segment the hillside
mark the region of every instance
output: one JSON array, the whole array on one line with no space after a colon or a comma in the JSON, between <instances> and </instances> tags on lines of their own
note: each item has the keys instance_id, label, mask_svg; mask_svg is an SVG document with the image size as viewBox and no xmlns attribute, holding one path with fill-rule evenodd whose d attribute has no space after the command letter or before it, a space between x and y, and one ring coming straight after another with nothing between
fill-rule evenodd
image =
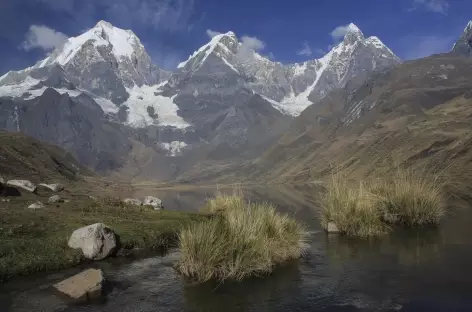
<instances>
[{"instance_id":1,"label":"hillside","mask_svg":"<svg viewBox=\"0 0 472 312\"><path fill-rule=\"evenodd\" d=\"M472 120L472 59L445 54L408 62L397 66L391 70L376 73L358 87L359 82L354 81L344 89L333 92L319 103L308 108L296 119L289 132L255 161L247 165L243 172L250 173L248 178L276 182L306 182L325 178L331 172L330 168L336 167L345 171L355 177L363 177L391 168L392 161L408 166L416 166L424 168L434 165L434 170L448 169L449 174L462 181L472 181L472 177L469 173L472 162L472 132L470 127Z\"/></svg>"},{"instance_id":2,"label":"hillside","mask_svg":"<svg viewBox=\"0 0 472 312\"><path fill-rule=\"evenodd\" d=\"M63 181L80 180L80 176L86 176L93 175L91 171L81 165L67 152L58 147L44 143L20 133L16 133L0 131L0 173L6 179L28 179L35 183L49 181Z\"/></svg>"}]
</instances>

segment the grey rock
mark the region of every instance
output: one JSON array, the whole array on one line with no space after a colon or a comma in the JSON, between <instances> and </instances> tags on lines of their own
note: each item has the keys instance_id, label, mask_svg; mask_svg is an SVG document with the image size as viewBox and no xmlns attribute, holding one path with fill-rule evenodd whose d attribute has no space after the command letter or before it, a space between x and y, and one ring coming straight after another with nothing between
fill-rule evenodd
<instances>
[{"instance_id":1,"label":"grey rock","mask_svg":"<svg viewBox=\"0 0 472 312\"><path fill-rule=\"evenodd\" d=\"M162 202L159 198L151 196L148 196L144 198L143 205L148 206L152 206L155 210L159 210L164 208Z\"/></svg>"},{"instance_id":2,"label":"grey rock","mask_svg":"<svg viewBox=\"0 0 472 312\"><path fill-rule=\"evenodd\" d=\"M28 209L41 209L45 207L43 203L39 201L36 202L28 206Z\"/></svg>"},{"instance_id":3,"label":"grey rock","mask_svg":"<svg viewBox=\"0 0 472 312\"><path fill-rule=\"evenodd\" d=\"M37 186L41 186L46 188L54 192L59 192L65 189L63 185L58 183L53 184L49 184L41 183Z\"/></svg>"},{"instance_id":4,"label":"grey rock","mask_svg":"<svg viewBox=\"0 0 472 312\"><path fill-rule=\"evenodd\" d=\"M91 260L102 260L114 252L117 247L117 244L115 234L112 230L102 223L97 223L84 227L80 228L74 231L69 239L68 244L69 247L75 249L81 249L85 258Z\"/></svg>"},{"instance_id":5,"label":"grey rock","mask_svg":"<svg viewBox=\"0 0 472 312\"><path fill-rule=\"evenodd\" d=\"M37 186L30 181L28 180L8 180L6 184L10 186L17 187L21 188L30 192L35 192L37 188Z\"/></svg>"},{"instance_id":6,"label":"grey rock","mask_svg":"<svg viewBox=\"0 0 472 312\"><path fill-rule=\"evenodd\" d=\"M137 199L129 198L127 198L123 200L123 203L134 206L140 206L142 205L142 201Z\"/></svg>"},{"instance_id":7,"label":"grey rock","mask_svg":"<svg viewBox=\"0 0 472 312\"><path fill-rule=\"evenodd\" d=\"M340 233L340 231L338 227L335 222L330 221L327 225L326 230L329 233Z\"/></svg>"},{"instance_id":8,"label":"grey rock","mask_svg":"<svg viewBox=\"0 0 472 312\"><path fill-rule=\"evenodd\" d=\"M10 199L8 198L4 198L0 199L1 202L10 202Z\"/></svg>"},{"instance_id":9,"label":"grey rock","mask_svg":"<svg viewBox=\"0 0 472 312\"><path fill-rule=\"evenodd\" d=\"M96 269L89 269L62 281L52 286L58 291L58 292L65 295L71 299L76 302L87 302L87 301L99 298L103 295L103 288L105 280L104 275L102 270Z\"/></svg>"},{"instance_id":10,"label":"grey rock","mask_svg":"<svg viewBox=\"0 0 472 312\"><path fill-rule=\"evenodd\" d=\"M49 204L50 203L57 203L64 202L63 198L61 196L57 195L54 195L52 196L48 199Z\"/></svg>"}]
</instances>

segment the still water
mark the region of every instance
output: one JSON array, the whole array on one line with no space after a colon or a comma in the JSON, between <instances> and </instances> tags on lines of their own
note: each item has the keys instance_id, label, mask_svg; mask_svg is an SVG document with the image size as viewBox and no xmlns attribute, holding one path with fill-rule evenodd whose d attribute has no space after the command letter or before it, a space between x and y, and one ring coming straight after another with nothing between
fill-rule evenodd
<instances>
[{"instance_id":1,"label":"still water","mask_svg":"<svg viewBox=\"0 0 472 312\"><path fill-rule=\"evenodd\" d=\"M310 248L306 257L278 269L270 277L250 279L242 283L235 283L195 285L183 279L173 270L172 265L178 256L175 252L165 256L151 256L132 261L115 259L95 265L103 269L112 286L104 303L81 306L67 306L52 293L49 286L55 282L78 272L81 267L46 275L39 275L0 286L0 311L66 311L70 312L127 311L295 311L472 311L472 209L457 206L439 228L410 231L401 230L377 240L363 241L324 234L316 217L316 203L317 188L300 188L254 189L246 191L246 196L252 201L268 201L300 220L312 231ZM149 189L142 189L125 195L140 197L153 194L162 198L166 209L185 210L195 210L216 192L211 189L203 189L183 191L156 191Z\"/></svg>"}]
</instances>

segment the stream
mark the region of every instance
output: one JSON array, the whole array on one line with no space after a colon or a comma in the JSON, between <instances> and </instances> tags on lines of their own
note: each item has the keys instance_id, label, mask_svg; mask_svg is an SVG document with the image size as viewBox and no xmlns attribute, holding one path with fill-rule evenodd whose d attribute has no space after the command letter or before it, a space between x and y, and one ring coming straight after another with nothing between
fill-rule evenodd
<instances>
[{"instance_id":1,"label":"stream","mask_svg":"<svg viewBox=\"0 0 472 312\"><path fill-rule=\"evenodd\" d=\"M305 186L296 188L257 188L245 191L245 195L253 202L266 201L273 203L281 211L290 214L304 223L311 230L310 245L307 255L301 259L280 267L270 276L263 278L252 278L240 283L231 282L196 285L182 278L171 266L178 258L178 252L174 251L166 255L150 255L133 260L127 259L113 259L87 266L102 268L111 284L105 302L85 305L67 305L51 291L50 285L81 271L83 267L18 279L0 286L0 311L65 311L69 312L172 311L382 311L472 311L472 208L459 206L451 208L452 212L439 228L412 230L398 230L387 236L373 240L361 240L325 234L317 220L316 199L318 188ZM146 195L156 195L162 199L166 209L175 210L194 211L201 207L206 200L215 194L215 189L169 190L153 190L149 188L131 191L127 196L142 197Z\"/></svg>"}]
</instances>

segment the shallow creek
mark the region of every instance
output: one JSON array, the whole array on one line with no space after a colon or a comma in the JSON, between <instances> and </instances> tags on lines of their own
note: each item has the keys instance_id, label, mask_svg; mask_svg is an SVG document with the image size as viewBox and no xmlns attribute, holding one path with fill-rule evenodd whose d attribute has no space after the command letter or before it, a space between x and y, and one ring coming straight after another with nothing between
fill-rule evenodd
<instances>
[{"instance_id":1,"label":"shallow creek","mask_svg":"<svg viewBox=\"0 0 472 312\"><path fill-rule=\"evenodd\" d=\"M472 209L455 207L452 214L436 229L426 229L410 231L400 230L380 239L368 241L362 241L324 234L318 222L315 200L318 189L309 187L299 188L253 189L245 193L253 201L269 201L285 212L302 221L312 232L310 246L307 256L300 260L281 267L270 276L263 278L254 278L241 283L234 283L194 285L180 277L171 266L179 256L176 252L165 255L149 255L133 261L126 259L113 259L93 265L103 269L112 285L104 303L79 306L66 305L52 293L49 286L58 281L78 272L83 268L75 268L51 274L41 274L0 285L0 311L75 311L79 312L118 311L341 311L472 311ZM146 195L155 195L162 198L166 209L191 211L199 208L216 190L208 189L169 191L154 191L149 188L130 192L127 196L142 197Z\"/></svg>"}]
</instances>

